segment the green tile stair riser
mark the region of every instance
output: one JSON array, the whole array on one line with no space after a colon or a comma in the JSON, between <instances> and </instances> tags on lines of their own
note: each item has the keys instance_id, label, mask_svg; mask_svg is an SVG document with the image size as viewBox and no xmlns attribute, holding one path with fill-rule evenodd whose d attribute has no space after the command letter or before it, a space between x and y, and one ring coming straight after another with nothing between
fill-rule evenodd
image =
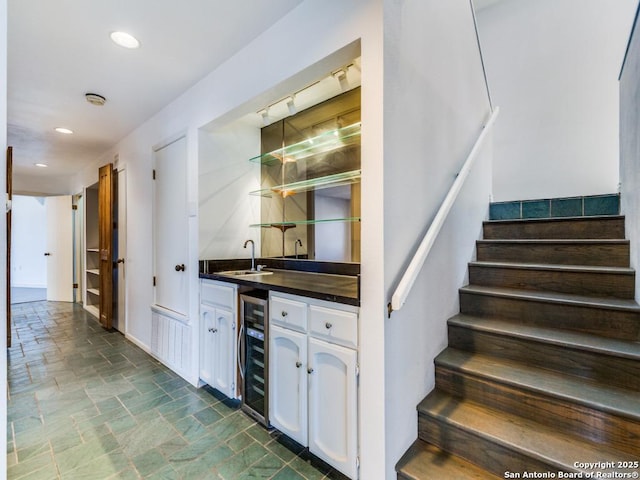
<instances>
[{"instance_id":1,"label":"green tile stair riser","mask_svg":"<svg viewBox=\"0 0 640 480\"><path fill-rule=\"evenodd\" d=\"M544 200L540 201L522 201L522 218L545 218L550 217L550 200Z\"/></svg>"},{"instance_id":2,"label":"green tile stair riser","mask_svg":"<svg viewBox=\"0 0 640 480\"><path fill-rule=\"evenodd\" d=\"M564 197L560 198L499 202L489 203L489 219L494 220L505 220L525 218L538 218L611 215L620 215L620 196L615 194L601 195L578 197Z\"/></svg>"}]
</instances>

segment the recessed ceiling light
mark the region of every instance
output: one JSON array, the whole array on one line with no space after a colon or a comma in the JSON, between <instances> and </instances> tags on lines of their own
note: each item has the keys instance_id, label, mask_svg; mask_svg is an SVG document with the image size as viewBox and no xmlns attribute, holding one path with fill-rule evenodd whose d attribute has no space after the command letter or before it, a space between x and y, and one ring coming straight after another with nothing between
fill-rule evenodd
<instances>
[{"instance_id":1,"label":"recessed ceiling light","mask_svg":"<svg viewBox=\"0 0 640 480\"><path fill-rule=\"evenodd\" d=\"M35 163L34 165L37 167L45 168L49 166L48 165L43 163Z\"/></svg>"},{"instance_id":2,"label":"recessed ceiling light","mask_svg":"<svg viewBox=\"0 0 640 480\"><path fill-rule=\"evenodd\" d=\"M136 38L129 34L125 32L119 31L115 31L110 34L110 38L118 45L126 48L133 49L140 47L140 42Z\"/></svg>"},{"instance_id":3,"label":"recessed ceiling light","mask_svg":"<svg viewBox=\"0 0 640 480\"><path fill-rule=\"evenodd\" d=\"M67 128L61 127L56 127L55 130L56 132L64 134L73 134L73 131Z\"/></svg>"}]
</instances>

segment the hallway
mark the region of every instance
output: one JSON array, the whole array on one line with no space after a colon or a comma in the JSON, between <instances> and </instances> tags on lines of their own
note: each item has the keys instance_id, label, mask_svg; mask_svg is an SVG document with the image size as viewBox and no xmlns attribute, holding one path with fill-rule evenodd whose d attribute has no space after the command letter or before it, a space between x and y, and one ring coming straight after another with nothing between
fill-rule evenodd
<instances>
[{"instance_id":1,"label":"hallway","mask_svg":"<svg viewBox=\"0 0 640 480\"><path fill-rule=\"evenodd\" d=\"M317 480L334 477L328 470L322 473L310 465L302 452L298 456L282 445L277 434L269 434L236 408L230 407L207 390L195 388L116 332L107 332L78 305L68 303L34 302L13 305L13 346L8 351L8 377L7 462L9 479L227 479Z\"/></svg>"}]
</instances>

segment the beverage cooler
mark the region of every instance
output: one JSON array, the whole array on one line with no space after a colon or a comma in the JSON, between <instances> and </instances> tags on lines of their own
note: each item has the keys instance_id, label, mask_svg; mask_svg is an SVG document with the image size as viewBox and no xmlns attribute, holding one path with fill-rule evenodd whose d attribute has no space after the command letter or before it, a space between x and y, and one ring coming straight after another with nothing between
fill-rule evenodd
<instances>
[{"instance_id":1,"label":"beverage cooler","mask_svg":"<svg viewBox=\"0 0 640 480\"><path fill-rule=\"evenodd\" d=\"M256 420L264 425L269 427L268 409L268 291L254 290L240 295L241 319L240 342L240 370L242 378L242 403L241 408Z\"/></svg>"}]
</instances>

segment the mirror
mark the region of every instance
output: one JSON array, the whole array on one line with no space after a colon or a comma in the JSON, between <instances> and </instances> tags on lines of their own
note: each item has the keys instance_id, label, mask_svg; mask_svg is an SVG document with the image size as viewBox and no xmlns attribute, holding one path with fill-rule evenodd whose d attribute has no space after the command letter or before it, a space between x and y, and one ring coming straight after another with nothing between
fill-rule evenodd
<instances>
[{"instance_id":1,"label":"mirror","mask_svg":"<svg viewBox=\"0 0 640 480\"><path fill-rule=\"evenodd\" d=\"M253 160L261 164L261 189L253 194L261 196L261 256L336 262L360 262L360 179L361 165L360 142L360 87L267 126L261 129L261 155Z\"/></svg>"}]
</instances>

